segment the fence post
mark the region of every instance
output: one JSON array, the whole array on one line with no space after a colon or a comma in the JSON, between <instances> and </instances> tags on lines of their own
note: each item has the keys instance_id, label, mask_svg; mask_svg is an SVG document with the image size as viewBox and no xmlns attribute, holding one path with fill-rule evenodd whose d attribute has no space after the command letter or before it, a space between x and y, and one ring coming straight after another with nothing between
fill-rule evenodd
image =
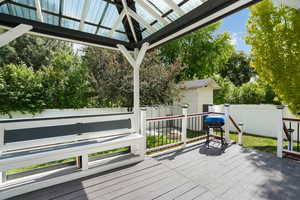
<instances>
[{"instance_id":1,"label":"fence post","mask_svg":"<svg viewBox=\"0 0 300 200\"><path fill-rule=\"evenodd\" d=\"M244 123L240 122L238 124L240 130L238 134L238 143L239 145L243 145L243 124Z\"/></svg>"},{"instance_id":2,"label":"fence post","mask_svg":"<svg viewBox=\"0 0 300 200\"><path fill-rule=\"evenodd\" d=\"M141 115L140 113L141 121L140 119L141 125L141 135L144 137L142 147L141 146L142 150L142 154L144 155L146 154L147 142L146 144L147 140L147 135L146 133L147 129L146 131L147 126L146 119L146 113L147 109L145 108L141 108Z\"/></svg>"},{"instance_id":3,"label":"fence post","mask_svg":"<svg viewBox=\"0 0 300 200\"><path fill-rule=\"evenodd\" d=\"M225 123L224 130L225 128L225 138L226 142L229 142L230 140L229 133L230 129L230 125L229 112L229 104L225 104L224 107Z\"/></svg>"},{"instance_id":4,"label":"fence post","mask_svg":"<svg viewBox=\"0 0 300 200\"><path fill-rule=\"evenodd\" d=\"M0 158L1 156L3 151L4 143L4 130L5 130L1 125L0 127ZM0 184L5 182L6 180L6 172L4 171L0 171Z\"/></svg>"},{"instance_id":5,"label":"fence post","mask_svg":"<svg viewBox=\"0 0 300 200\"><path fill-rule=\"evenodd\" d=\"M283 156L283 122L282 117L283 119L283 113L284 105L278 105L277 108L279 113L278 114L278 121L279 129L277 133L277 157L282 158Z\"/></svg>"},{"instance_id":6,"label":"fence post","mask_svg":"<svg viewBox=\"0 0 300 200\"><path fill-rule=\"evenodd\" d=\"M183 119L182 120L182 139L181 137L183 144L183 146L181 147L185 147L187 142L187 119L188 109L188 105L183 105L182 108L182 115L184 115Z\"/></svg>"}]
</instances>

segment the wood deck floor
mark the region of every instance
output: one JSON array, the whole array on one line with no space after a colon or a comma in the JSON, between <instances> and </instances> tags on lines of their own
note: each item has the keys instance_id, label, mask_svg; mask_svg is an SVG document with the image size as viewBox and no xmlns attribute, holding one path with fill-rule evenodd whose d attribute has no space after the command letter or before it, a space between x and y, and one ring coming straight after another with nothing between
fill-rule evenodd
<instances>
[{"instance_id":1,"label":"wood deck floor","mask_svg":"<svg viewBox=\"0 0 300 200\"><path fill-rule=\"evenodd\" d=\"M215 149L208 150L202 146L195 146L153 158L149 157L144 161L135 165L112 171L95 175L44 189L13 198L17 200L45 200L49 199L62 200L83 200L88 199L107 200L111 199L124 200L149 200L153 199L160 200L167 200L171 199L182 200L190 200L194 199L209 200L233 200L237 199L242 200L258 200L262 199L269 200L295 200L300 199L300 164L293 160L287 159L277 159L274 155L258 151L247 149L234 145L227 149L225 153L221 154Z\"/></svg>"}]
</instances>

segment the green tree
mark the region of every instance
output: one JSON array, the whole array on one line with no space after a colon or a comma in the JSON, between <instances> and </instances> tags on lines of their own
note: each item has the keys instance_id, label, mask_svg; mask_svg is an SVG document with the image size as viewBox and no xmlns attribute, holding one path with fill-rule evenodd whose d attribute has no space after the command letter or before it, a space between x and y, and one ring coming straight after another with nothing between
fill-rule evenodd
<instances>
[{"instance_id":1,"label":"green tree","mask_svg":"<svg viewBox=\"0 0 300 200\"><path fill-rule=\"evenodd\" d=\"M12 41L8 44L0 48L0 67L9 64L19 64L23 63L27 66L31 67L35 70L39 69L43 66L49 66L54 58L56 53L61 51L65 51L72 52L72 46L68 43L61 41L47 38L39 37L27 34L26 34Z\"/></svg>"},{"instance_id":2,"label":"green tree","mask_svg":"<svg viewBox=\"0 0 300 200\"><path fill-rule=\"evenodd\" d=\"M300 30L300 12L296 9L285 7L277 7L272 4L271 0L266 0L250 8L250 18L247 25L249 34L246 38L247 43L252 46L251 54L252 54L251 66L253 66L261 79L267 83L273 90L282 102L289 105L290 109L295 113L300 110Z\"/></svg>"},{"instance_id":3,"label":"green tree","mask_svg":"<svg viewBox=\"0 0 300 200\"><path fill-rule=\"evenodd\" d=\"M198 78L198 79L208 77L212 75L218 71L227 61L231 55L234 47L230 44L231 36L227 33L219 34L215 34L215 30L216 31L221 23L215 23L183 37L179 39L170 42L165 45L161 48L160 53L163 61L167 63L173 63L179 58L182 64L186 66L184 70L180 75L180 79L184 79L188 80Z\"/></svg>"},{"instance_id":4,"label":"green tree","mask_svg":"<svg viewBox=\"0 0 300 200\"><path fill-rule=\"evenodd\" d=\"M219 73L223 78L227 77L235 86L240 86L245 83L248 83L250 80L255 74L254 69L250 67L250 57L243 52L241 51L239 52L234 52L225 65L220 69Z\"/></svg>"},{"instance_id":5,"label":"green tree","mask_svg":"<svg viewBox=\"0 0 300 200\"><path fill-rule=\"evenodd\" d=\"M60 108L80 108L89 106L90 100L90 85L88 81L88 72L86 67L82 65L81 61L78 57L63 51L62 52L58 52L54 55L53 64L52 66L43 67L38 70L32 70L34 69L23 64L17 65L13 64L5 65L0 68L0 113L9 115L13 112L19 111L20 112L33 114L42 111L43 109Z\"/></svg>"},{"instance_id":6,"label":"green tree","mask_svg":"<svg viewBox=\"0 0 300 200\"><path fill-rule=\"evenodd\" d=\"M131 65L127 61L121 53L109 50L100 49L100 48L89 47L85 49L84 62L89 69L90 77L90 81L93 87L95 94L94 103L99 106L107 106L111 107L116 106L132 107L133 103L133 70ZM147 53L141 67L140 76L141 105L165 104L172 103L178 94L175 85L175 79L179 74L182 68L179 64L165 65L161 64L160 59L156 51Z\"/></svg>"}]
</instances>

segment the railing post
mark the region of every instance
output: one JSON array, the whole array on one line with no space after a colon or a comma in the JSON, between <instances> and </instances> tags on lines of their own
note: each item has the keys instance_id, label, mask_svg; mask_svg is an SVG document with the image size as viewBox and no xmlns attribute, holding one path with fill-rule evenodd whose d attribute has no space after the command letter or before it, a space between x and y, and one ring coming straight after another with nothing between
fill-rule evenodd
<instances>
[{"instance_id":1,"label":"railing post","mask_svg":"<svg viewBox=\"0 0 300 200\"><path fill-rule=\"evenodd\" d=\"M1 125L0 127L0 158L1 156L3 151L4 143L4 130L5 130ZM6 180L6 172L4 171L0 171L0 184L5 182Z\"/></svg>"},{"instance_id":2,"label":"railing post","mask_svg":"<svg viewBox=\"0 0 300 200\"><path fill-rule=\"evenodd\" d=\"M240 122L238 124L240 130L238 134L238 143L239 145L243 145L243 124L244 123Z\"/></svg>"},{"instance_id":3,"label":"railing post","mask_svg":"<svg viewBox=\"0 0 300 200\"><path fill-rule=\"evenodd\" d=\"M87 154L85 155L81 155L83 156L76 157L77 168L81 169L82 170L87 170L88 168L88 156Z\"/></svg>"},{"instance_id":4,"label":"railing post","mask_svg":"<svg viewBox=\"0 0 300 200\"><path fill-rule=\"evenodd\" d=\"M146 116L147 109L145 108L141 108L141 115L140 113L141 121L140 119L141 123L141 135L144 137L143 142L142 151L143 153L141 154L145 155L146 154L147 142L147 135L146 133L147 129L146 131L147 127Z\"/></svg>"},{"instance_id":5,"label":"railing post","mask_svg":"<svg viewBox=\"0 0 300 200\"><path fill-rule=\"evenodd\" d=\"M230 140L229 133L230 129L230 125L229 112L229 104L225 104L224 107L225 123L224 130L225 128L225 138L226 142L229 142Z\"/></svg>"},{"instance_id":6,"label":"railing post","mask_svg":"<svg viewBox=\"0 0 300 200\"><path fill-rule=\"evenodd\" d=\"M282 117L283 119L283 113L284 105L279 105L277 106L278 112L278 116L277 114L278 120L278 127L279 129L277 133L277 157L282 158L283 156L283 122Z\"/></svg>"},{"instance_id":7,"label":"railing post","mask_svg":"<svg viewBox=\"0 0 300 200\"><path fill-rule=\"evenodd\" d=\"M185 147L187 142L187 119L188 109L188 105L183 105L182 108L182 115L184 115L184 117L182 119L182 139L181 137L183 144L182 148L183 147Z\"/></svg>"}]
</instances>

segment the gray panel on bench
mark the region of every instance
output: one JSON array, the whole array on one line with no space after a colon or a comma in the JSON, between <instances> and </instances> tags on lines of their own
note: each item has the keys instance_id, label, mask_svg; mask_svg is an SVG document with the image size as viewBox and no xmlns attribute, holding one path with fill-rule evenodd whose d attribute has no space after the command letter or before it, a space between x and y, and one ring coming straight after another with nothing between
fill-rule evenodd
<instances>
[{"instance_id":1,"label":"gray panel on bench","mask_svg":"<svg viewBox=\"0 0 300 200\"><path fill-rule=\"evenodd\" d=\"M30 140L50 138L53 137L65 136L77 134L83 134L88 132L111 131L118 129L131 129L131 119L126 119L124 120L119 120L103 122L88 123L80 124L66 125L46 127L41 127L24 129L14 130L9 130L5 131L4 138L4 143L18 142Z\"/></svg>"}]
</instances>

